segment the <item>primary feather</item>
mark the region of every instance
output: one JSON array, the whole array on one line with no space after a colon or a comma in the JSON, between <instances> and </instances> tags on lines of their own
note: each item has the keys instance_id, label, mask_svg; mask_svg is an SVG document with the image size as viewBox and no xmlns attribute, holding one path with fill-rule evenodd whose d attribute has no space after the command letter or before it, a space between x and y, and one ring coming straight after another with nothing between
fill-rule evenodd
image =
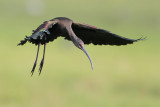
<instances>
[{"instance_id":1,"label":"primary feather","mask_svg":"<svg viewBox=\"0 0 160 107\"><path fill-rule=\"evenodd\" d=\"M130 39L117 35L106 30L100 29L93 26L92 26L85 24L77 23L73 23L72 26L72 28L76 35L81 39L82 39L85 44L89 44L91 43L95 45L121 45L132 44L133 42L137 42L135 41L141 40L141 38L139 39ZM65 38L68 39L70 38Z\"/></svg>"}]
</instances>

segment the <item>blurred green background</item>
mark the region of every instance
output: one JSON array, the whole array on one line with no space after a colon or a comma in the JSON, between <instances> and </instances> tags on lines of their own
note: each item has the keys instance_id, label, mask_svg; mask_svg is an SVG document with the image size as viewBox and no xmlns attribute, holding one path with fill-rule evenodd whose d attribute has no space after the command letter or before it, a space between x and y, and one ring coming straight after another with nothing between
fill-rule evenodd
<instances>
[{"instance_id":1,"label":"blurred green background","mask_svg":"<svg viewBox=\"0 0 160 107\"><path fill-rule=\"evenodd\" d=\"M160 42L159 43L160 36L160 1L156 0L0 0L0 107L160 107L160 48L159 50ZM39 26L42 22L59 16L63 16L72 19L76 22L80 22L99 27L128 38L136 39L142 36L147 37L147 40L138 42L132 45L122 46L101 46L87 45L85 46L94 64L94 70L92 71L88 60L84 53L75 47L72 42L64 40L63 38L57 38L54 42L47 44L47 46L44 67L40 76L38 76L38 65L33 76L31 78L30 74L36 55L37 47L28 43L26 45L17 47L16 45L23 39L25 35L29 36L34 29ZM41 46L38 64L39 64L42 57L43 48Z\"/></svg>"}]
</instances>

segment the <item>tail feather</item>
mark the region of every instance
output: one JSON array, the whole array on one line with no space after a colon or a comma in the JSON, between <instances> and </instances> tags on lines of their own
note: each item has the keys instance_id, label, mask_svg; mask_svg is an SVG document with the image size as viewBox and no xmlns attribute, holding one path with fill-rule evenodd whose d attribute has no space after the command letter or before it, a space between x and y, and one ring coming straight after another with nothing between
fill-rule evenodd
<instances>
[{"instance_id":1,"label":"tail feather","mask_svg":"<svg viewBox=\"0 0 160 107\"><path fill-rule=\"evenodd\" d=\"M23 41L22 39L19 44L16 46L23 45L28 41L28 39L30 38L26 36Z\"/></svg>"}]
</instances>

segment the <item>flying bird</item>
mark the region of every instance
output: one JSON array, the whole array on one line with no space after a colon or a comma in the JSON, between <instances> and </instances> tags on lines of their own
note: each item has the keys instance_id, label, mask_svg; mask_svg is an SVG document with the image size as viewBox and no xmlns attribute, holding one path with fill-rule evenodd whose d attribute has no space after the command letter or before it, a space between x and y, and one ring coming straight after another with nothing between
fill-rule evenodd
<instances>
[{"instance_id":1,"label":"flying bird","mask_svg":"<svg viewBox=\"0 0 160 107\"><path fill-rule=\"evenodd\" d=\"M73 42L75 46L83 51L87 56L91 64L92 69L93 69L93 65L91 59L84 46L84 44L91 44L91 43L95 45L118 45L116 46L131 44L137 41L142 40L143 40L143 38L135 39L131 39L120 36L110 32L106 30L100 29L96 27L87 24L77 23L73 22L71 19L64 17L59 17L46 21L42 24L35 30L34 29L32 35L28 37L27 35L24 39L23 41L22 39L18 45L24 45L27 41L33 44L38 45L37 53L36 57L31 73L33 75L37 62L39 50L40 45L44 45L43 57L40 63L39 73L40 75L43 67L45 54L45 50L46 44L50 42L55 40L56 38L61 36L68 40Z\"/></svg>"}]
</instances>

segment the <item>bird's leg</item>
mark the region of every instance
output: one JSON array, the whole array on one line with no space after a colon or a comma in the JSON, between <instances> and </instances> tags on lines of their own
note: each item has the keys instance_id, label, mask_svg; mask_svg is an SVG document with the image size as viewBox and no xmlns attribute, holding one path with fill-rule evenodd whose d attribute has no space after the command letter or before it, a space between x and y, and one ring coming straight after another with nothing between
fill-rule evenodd
<instances>
[{"instance_id":1,"label":"bird's leg","mask_svg":"<svg viewBox=\"0 0 160 107\"><path fill-rule=\"evenodd\" d=\"M41 72L44 62L45 50L46 44L44 44L44 46L43 57L41 61L39 70L39 74L40 76Z\"/></svg>"},{"instance_id":2,"label":"bird's leg","mask_svg":"<svg viewBox=\"0 0 160 107\"><path fill-rule=\"evenodd\" d=\"M40 44L38 44L37 54L36 59L33 66L31 73L31 75L33 75L37 62L39 50Z\"/></svg>"}]
</instances>

